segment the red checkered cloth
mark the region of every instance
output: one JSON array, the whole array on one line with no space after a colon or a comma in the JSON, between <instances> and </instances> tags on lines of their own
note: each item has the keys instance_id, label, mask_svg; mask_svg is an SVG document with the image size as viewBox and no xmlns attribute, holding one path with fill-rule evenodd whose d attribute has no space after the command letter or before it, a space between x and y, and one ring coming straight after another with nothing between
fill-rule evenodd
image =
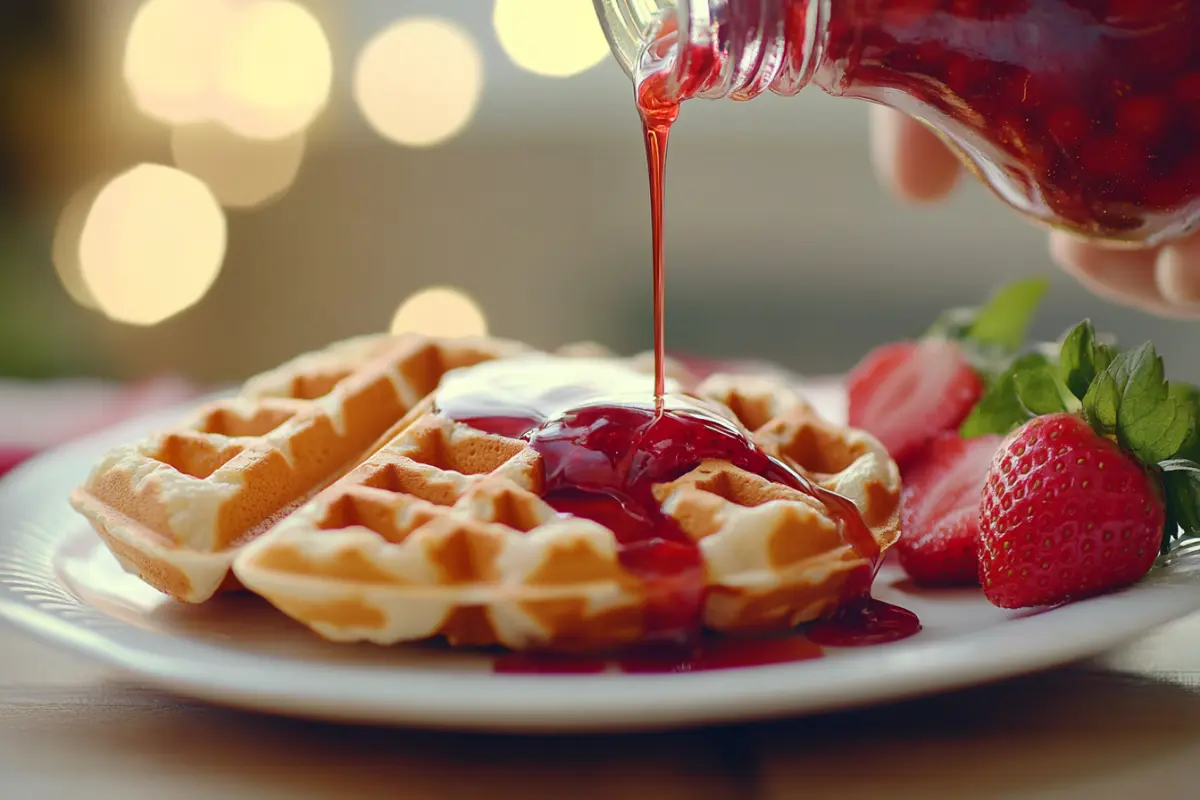
<instances>
[{"instance_id":1,"label":"red checkered cloth","mask_svg":"<svg viewBox=\"0 0 1200 800\"><path fill-rule=\"evenodd\" d=\"M163 377L126 385L87 380L28 382L0 380L0 476L42 450L61 444L141 414L182 403L199 395L199 389L186 381L171 377Z\"/></svg>"}]
</instances>

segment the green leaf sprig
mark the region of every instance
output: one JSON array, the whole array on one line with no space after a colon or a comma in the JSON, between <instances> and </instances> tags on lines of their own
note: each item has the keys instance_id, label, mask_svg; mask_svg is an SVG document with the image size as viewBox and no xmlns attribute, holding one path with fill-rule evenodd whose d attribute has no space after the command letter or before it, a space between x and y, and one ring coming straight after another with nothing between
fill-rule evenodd
<instances>
[{"instance_id":1,"label":"green leaf sprig","mask_svg":"<svg viewBox=\"0 0 1200 800\"><path fill-rule=\"evenodd\" d=\"M989 385L1004 371L1023 347L1031 321L1048 288L1048 280L1042 277L1019 280L1004 286L992 293L982 306L975 308L960 308L947 311L923 334L927 338L937 337L958 341L971 364Z\"/></svg>"}]
</instances>

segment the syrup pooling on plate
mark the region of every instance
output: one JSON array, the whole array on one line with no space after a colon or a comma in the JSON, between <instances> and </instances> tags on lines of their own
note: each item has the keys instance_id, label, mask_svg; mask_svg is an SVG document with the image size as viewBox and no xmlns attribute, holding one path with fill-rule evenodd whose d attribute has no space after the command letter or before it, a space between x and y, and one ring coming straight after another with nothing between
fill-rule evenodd
<instances>
[{"instance_id":1,"label":"syrup pooling on plate","mask_svg":"<svg viewBox=\"0 0 1200 800\"><path fill-rule=\"evenodd\" d=\"M836 647L852 647L886 643L906 638L919 632L921 625L917 615L907 609L881 601L864 594L844 604L828 619L817 622L807 629L806 636L817 645Z\"/></svg>"},{"instance_id":2,"label":"syrup pooling on plate","mask_svg":"<svg viewBox=\"0 0 1200 800\"><path fill-rule=\"evenodd\" d=\"M541 457L545 473L544 500L559 512L594 520L612 530L619 541L621 565L648 584L646 625L651 637L691 638L700 630L705 588L704 564L699 548L660 507L653 495L654 486L675 480L710 459L718 459L819 500L838 523L844 540L866 559L874 562L880 553L878 545L852 502L819 486L756 446L742 427L709 404L683 393L677 382L665 382L666 394L656 402L651 377L611 360L540 356L494 361L447 375L434 399L437 413L483 431L526 440Z\"/></svg>"}]
</instances>

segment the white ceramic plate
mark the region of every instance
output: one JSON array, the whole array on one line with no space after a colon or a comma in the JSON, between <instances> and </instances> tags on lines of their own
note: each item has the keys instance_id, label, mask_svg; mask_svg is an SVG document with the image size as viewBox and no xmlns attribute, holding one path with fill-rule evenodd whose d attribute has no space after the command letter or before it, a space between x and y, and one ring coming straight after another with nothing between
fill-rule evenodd
<instances>
[{"instance_id":1,"label":"white ceramic plate","mask_svg":"<svg viewBox=\"0 0 1200 800\"><path fill-rule=\"evenodd\" d=\"M924 592L911 588L893 566L883 568L875 595L916 611L925 626L917 636L888 645L827 651L825 658L783 665L668 675L513 676L492 674L490 656L422 647L345 646L326 643L250 596L228 597L200 607L182 607L124 573L64 499L103 450L177 418L172 411L147 417L37 458L0 483L0 614L42 638L135 673L147 682L184 695L232 705L292 715L379 723L482 730L576 730L657 728L829 711L938 692L1046 668L1095 655L1200 608L1200 580L1195 559L1184 558L1124 592L1042 612L1010 613L991 607L976 590ZM842 403L838 389L813 391L818 404L834 412Z\"/></svg>"}]
</instances>

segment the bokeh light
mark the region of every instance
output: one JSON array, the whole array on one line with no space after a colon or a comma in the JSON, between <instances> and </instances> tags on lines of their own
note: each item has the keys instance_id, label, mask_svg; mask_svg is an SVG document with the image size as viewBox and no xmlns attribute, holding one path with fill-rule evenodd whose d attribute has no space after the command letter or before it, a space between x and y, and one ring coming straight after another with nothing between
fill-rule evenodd
<instances>
[{"instance_id":1,"label":"bokeh light","mask_svg":"<svg viewBox=\"0 0 1200 800\"><path fill-rule=\"evenodd\" d=\"M308 10L292 0L148 0L140 8L131 26L125 48L124 75L135 103L144 114L173 126L216 120L242 136L264 139L285 139L307 128L328 104L333 78L331 45L318 19Z\"/></svg>"},{"instance_id":2,"label":"bokeh light","mask_svg":"<svg viewBox=\"0 0 1200 800\"><path fill-rule=\"evenodd\" d=\"M67 201L58 218L53 238L51 256L59 280L70 297L77 303L85 308L96 309L96 302L83 277L80 256L80 242L85 224L95 199L107 183L108 177L93 180L75 192Z\"/></svg>"},{"instance_id":3,"label":"bokeh light","mask_svg":"<svg viewBox=\"0 0 1200 800\"><path fill-rule=\"evenodd\" d=\"M487 323L482 309L471 297L459 289L443 286L425 288L413 294L401 304L394 316L391 327L392 333L406 333L413 332L431 336L451 337L464 336L482 336L487 334Z\"/></svg>"},{"instance_id":4,"label":"bokeh light","mask_svg":"<svg viewBox=\"0 0 1200 800\"><path fill-rule=\"evenodd\" d=\"M137 107L149 117L171 124L187 124L205 119L212 113L211 52L213 45L224 37L233 15L233 8L229 0L148 0L139 8L130 28L124 54L124 76Z\"/></svg>"},{"instance_id":5,"label":"bokeh light","mask_svg":"<svg viewBox=\"0 0 1200 800\"><path fill-rule=\"evenodd\" d=\"M330 95L333 71L330 44L319 22L310 11L289 0L255 0L238 6L227 31L215 52L213 68L215 87L220 98L219 117L232 130L248 137L272 139L290 136L306 128L325 107Z\"/></svg>"},{"instance_id":6,"label":"bokeh light","mask_svg":"<svg viewBox=\"0 0 1200 800\"><path fill-rule=\"evenodd\" d=\"M483 63L478 45L466 31L452 22L434 18L408 18L395 23L375 36L364 48L359 57L354 77L354 97L366 120L378 134L396 143L416 147L430 146L445 141L462 131L472 119L480 99L484 80Z\"/></svg>"},{"instance_id":7,"label":"bokeh light","mask_svg":"<svg viewBox=\"0 0 1200 800\"><path fill-rule=\"evenodd\" d=\"M224 258L227 234L225 217L214 195L200 180L177 169L156 164L141 164L111 180L96 196L83 228L79 245L80 270L90 296L101 311L114 320L137 325L154 325L195 304L205 295L217 277Z\"/></svg>"},{"instance_id":8,"label":"bokeh light","mask_svg":"<svg viewBox=\"0 0 1200 800\"><path fill-rule=\"evenodd\" d=\"M535 74L551 77L567 77L579 74L598 65L609 55L610 49L591 0L495 0L493 23L500 45L515 65Z\"/></svg>"},{"instance_id":9,"label":"bokeh light","mask_svg":"<svg viewBox=\"0 0 1200 800\"><path fill-rule=\"evenodd\" d=\"M306 137L303 132L278 140L256 140L242 137L217 124L201 123L176 127L172 133L171 146L175 164L181 169L201 179L224 206L234 208L259 208L282 196L297 178L306 148Z\"/></svg>"}]
</instances>

